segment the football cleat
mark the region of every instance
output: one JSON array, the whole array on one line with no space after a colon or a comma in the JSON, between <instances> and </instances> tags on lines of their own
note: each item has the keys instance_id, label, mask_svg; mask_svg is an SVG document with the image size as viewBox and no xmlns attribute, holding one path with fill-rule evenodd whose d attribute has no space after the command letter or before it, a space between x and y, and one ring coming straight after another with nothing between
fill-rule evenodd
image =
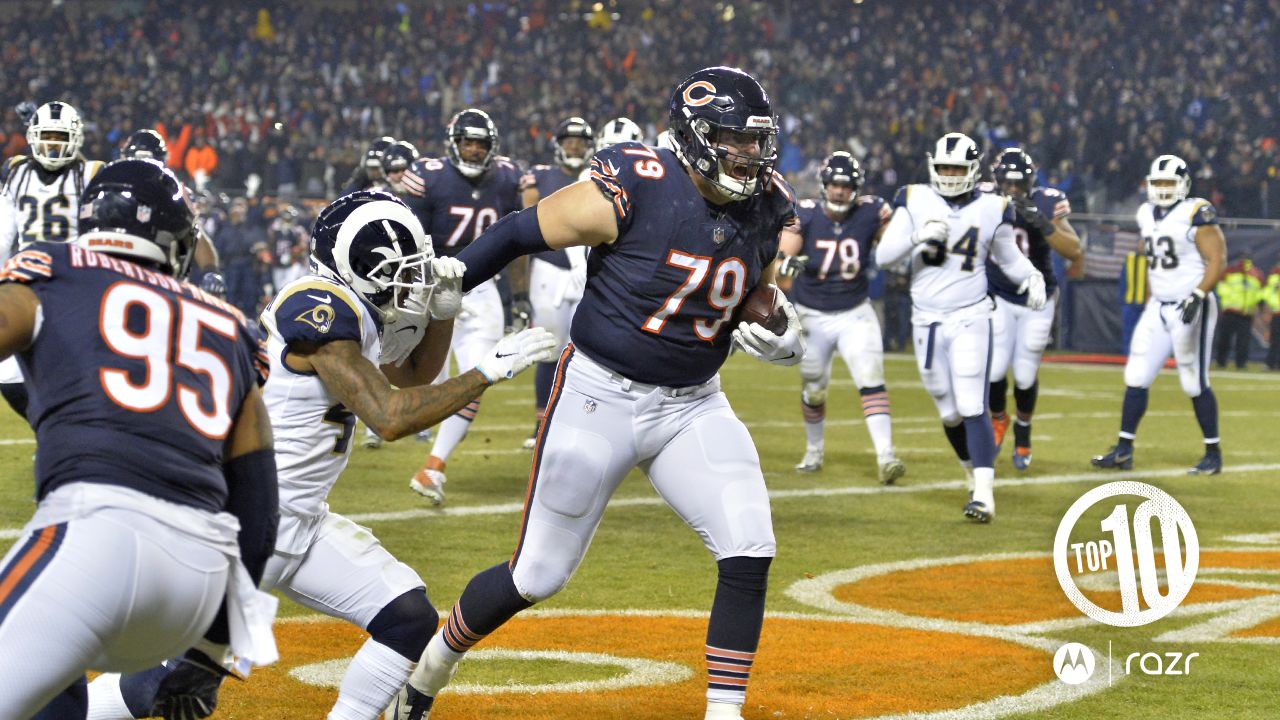
<instances>
[{"instance_id":1,"label":"football cleat","mask_svg":"<svg viewBox=\"0 0 1280 720\"><path fill-rule=\"evenodd\" d=\"M444 501L444 485L447 480L444 470L445 463L434 456L429 456L423 467L419 469L410 482L411 489L430 500L433 505L440 506Z\"/></svg>"},{"instance_id":2,"label":"football cleat","mask_svg":"<svg viewBox=\"0 0 1280 720\"><path fill-rule=\"evenodd\" d=\"M815 472L821 469L823 465L824 452L822 447L808 446L802 459L795 467L796 470L802 472Z\"/></svg>"},{"instance_id":3,"label":"football cleat","mask_svg":"<svg viewBox=\"0 0 1280 720\"><path fill-rule=\"evenodd\" d=\"M896 457L892 456L886 460L879 463L879 481L885 485L891 485L906 474L906 468L904 463Z\"/></svg>"},{"instance_id":4,"label":"football cleat","mask_svg":"<svg viewBox=\"0 0 1280 720\"><path fill-rule=\"evenodd\" d=\"M1222 458L1220 452L1207 452L1196 465L1188 470L1188 475L1216 475L1221 473L1222 469Z\"/></svg>"},{"instance_id":5,"label":"football cleat","mask_svg":"<svg viewBox=\"0 0 1280 720\"><path fill-rule=\"evenodd\" d=\"M523 441L522 448L526 450L533 450L536 446L541 423L537 422L530 436Z\"/></svg>"},{"instance_id":6,"label":"football cleat","mask_svg":"<svg viewBox=\"0 0 1280 720\"><path fill-rule=\"evenodd\" d=\"M1121 450L1119 446L1113 446L1106 454L1094 457L1091 462L1094 467L1105 469L1114 469L1129 470L1133 468L1133 454L1132 450L1125 451Z\"/></svg>"},{"instance_id":7,"label":"football cleat","mask_svg":"<svg viewBox=\"0 0 1280 720\"><path fill-rule=\"evenodd\" d=\"M963 512L965 516L979 523L989 523L994 516L994 512L990 511L985 503L971 499L965 506Z\"/></svg>"},{"instance_id":8,"label":"football cleat","mask_svg":"<svg viewBox=\"0 0 1280 720\"><path fill-rule=\"evenodd\" d=\"M1028 469L1032 460L1031 449L1028 447L1015 447L1012 461L1014 468L1020 471L1024 471Z\"/></svg>"},{"instance_id":9,"label":"football cleat","mask_svg":"<svg viewBox=\"0 0 1280 720\"><path fill-rule=\"evenodd\" d=\"M992 415L991 419L995 445L998 452L1002 446L1003 440L1010 424L1010 417L1006 414L1001 414L998 416Z\"/></svg>"},{"instance_id":10,"label":"football cleat","mask_svg":"<svg viewBox=\"0 0 1280 720\"><path fill-rule=\"evenodd\" d=\"M434 438L434 430L431 428L427 428L417 433L415 437L417 442L431 442Z\"/></svg>"},{"instance_id":11,"label":"football cleat","mask_svg":"<svg viewBox=\"0 0 1280 720\"><path fill-rule=\"evenodd\" d=\"M383 439L379 436L370 428L366 428L365 436L362 442L362 447L369 449L377 449L382 447Z\"/></svg>"},{"instance_id":12,"label":"football cleat","mask_svg":"<svg viewBox=\"0 0 1280 720\"><path fill-rule=\"evenodd\" d=\"M384 712L384 720L428 720L434 698L426 696L409 685L405 685Z\"/></svg>"}]
</instances>

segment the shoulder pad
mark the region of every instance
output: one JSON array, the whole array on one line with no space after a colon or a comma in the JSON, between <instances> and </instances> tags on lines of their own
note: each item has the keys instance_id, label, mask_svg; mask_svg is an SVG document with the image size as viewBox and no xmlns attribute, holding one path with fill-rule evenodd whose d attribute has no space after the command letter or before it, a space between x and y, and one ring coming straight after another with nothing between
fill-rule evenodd
<instances>
[{"instance_id":1,"label":"shoulder pad","mask_svg":"<svg viewBox=\"0 0 1280 720\"><path fill-rule=\"evenodd\" d=\"M1217 220L1216 208L1209 201L1199 198L1191 198L1194 204L1190 217L1190 223L1194 226L1216 224Z\"/></svg>"},{"instance_id":2,"label":"shoulder pad","mask_svg":"<svg viewBox=\"0 0 1280 720\"><path fill-rule=\"evenodd\" d=\"M891 204L894 208L903 207L905 208L908 202L911 191L912 185L906 185L900 187L896 192L893 200Z\"/></svg>"},{"instance_id":3,"label":"shoulder pad","mask_svg":"<svg viewBox=\"0 0 1280 720\"><path fill-rule=\"evenodd\" d=\"M336 340L353 340L360 343L362 336L362 312L357 302L352 299L345 290L326 280L314 278L289 285L272 304L271 309L277 330L286 344L299 341L319 344Z\"/></svg>"}]
</instances>

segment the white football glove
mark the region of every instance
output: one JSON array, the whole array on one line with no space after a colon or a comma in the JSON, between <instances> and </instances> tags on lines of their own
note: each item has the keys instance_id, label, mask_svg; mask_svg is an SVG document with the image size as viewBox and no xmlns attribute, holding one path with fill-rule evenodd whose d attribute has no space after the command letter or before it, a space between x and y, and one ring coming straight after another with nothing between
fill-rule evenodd
<instances>
[{"instance_id":1,"label":"white football glove","mask_svg":"<svg viewBox=\"0 0 1280 720\"><path fill-rule=\"evenodd\" d=\"M776 335L758 323L740 322L738 328L732 332L732 342L751 356L768 363L785 366L797 365L805 354L806 344L797 314L792 304L784 299L780 305L787 319L787 330L781 335Z\"/></svg>"},{"instance_id":2,"label":"white football glove","mask_svg":"<svg viewBox=\"0 0 1280 720\"><path fill-rule=\"evenodd\" d=\"M423 339L427 322L425 318L402 315L393 323L384 324L381 337L381 347L379 359L379 364L399 366L404 362Z\"/></svg>"},{"instance_id":3,"label":"white football glove","mask_svg":"<svg viewBox=\"0 0 1280 720\"><path fill-rule=\"evenodd\" d=\"M432 259L430 267L435 289L428 304L431 320L451 320L457 316L462 304L462 282L465 271L465 264L453 257L440 257Z\"/></svg>"},{"instance_id":4,"label":"white football glove","mask_svg":"<svg viewBox=\"0 0 1280 720\"><path fill-rule=\"evenodd\" d=\"M796 255L792 256L784 256L779 263L777 269L778 276L784 278L789 278L797 276L802 273L806 266L809 259L808 255Z\"/></svg>"},{"instance_id":5,"label":"white football glove","mask_svg":"<svg viewBox=\"0 0 1280 720\"><path fill-rule=\"evenodd\" d=\"M1027 293L1027 307L1036 311L1041 310L1047 302L1046 287L1043 276L1039 271L1033 270L1031 273L1018 288L1019 294Z\"/></svg>"},{"instance_id":6,"label":"white football glove","mask_svg":"<svg viewBox=\"0 0 1280 720\"><path fill-rule=\"evenodd\" d=\"M476 365L475 369L482 373L491 384L511 379L537 362L549 362L555 358L557 344L554 334L544 328L536 327L525 329L507 336L498 342L486 357Z\"/></svg>"},{"instance_id":7,"label":"white football glove","mask_svg":"<svg viewBox=\"0 0 1280 720\"><path fill-rule=\"evenodd\" d=\"M913 245L918 245L930 242L944 242L948 240L950 235L949 226L947 222L939 219L931 219L925 221L921 229L911 236L911 241Z\"/></svg>"}]
</instances>

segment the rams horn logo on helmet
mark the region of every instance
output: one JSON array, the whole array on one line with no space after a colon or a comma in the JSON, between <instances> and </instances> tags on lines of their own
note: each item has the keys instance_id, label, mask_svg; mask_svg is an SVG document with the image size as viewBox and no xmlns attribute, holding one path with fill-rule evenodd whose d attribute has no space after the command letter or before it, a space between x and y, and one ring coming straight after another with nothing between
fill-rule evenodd
<instances>
[{"instance_id":1,"label":"rams horn logo on helmet","mask_svg":"<svg viewBox=\"0 0 1280 720\"><path fill-rule=\"evenodd\" d=\"M686 105L697 107L710 103L718 92L714 85L706 81L695 81L686 88L683 94L683 99ZM695 89L703 89L707 93L696 98L692 96Z\"/></svg>"},{"instance_id":2,"label":"rams horn logo on helmet","mask_svg":"<svg viewBox=\"0 0 1280 720\"><path fill-rule=\"evenodd\" d=\"M320 304L298 315L295 319L311 326L321 333L326 333L331 329L335 316L335 312L331 305L324 304Z\"/></svg>"}]
</instances>

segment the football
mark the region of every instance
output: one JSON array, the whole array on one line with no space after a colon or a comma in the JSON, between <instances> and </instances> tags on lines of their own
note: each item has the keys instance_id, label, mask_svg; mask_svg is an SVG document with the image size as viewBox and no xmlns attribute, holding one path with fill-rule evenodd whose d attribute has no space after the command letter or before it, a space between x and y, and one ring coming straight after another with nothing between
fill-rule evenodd
<instances>
[{"instance_id":1,"label":"football","mask_svg":"<svg viewBox=\"0 0 1280 720\"><path fill-rule=\"evenodd\" d=\"M758 323L776 335L781 335L787 330L787 318L780 306L783 299L783 292L774 286L757 287L750 293L739 307L737 320L741 322L753 322Z\"/></svg>"}]
</instances>

